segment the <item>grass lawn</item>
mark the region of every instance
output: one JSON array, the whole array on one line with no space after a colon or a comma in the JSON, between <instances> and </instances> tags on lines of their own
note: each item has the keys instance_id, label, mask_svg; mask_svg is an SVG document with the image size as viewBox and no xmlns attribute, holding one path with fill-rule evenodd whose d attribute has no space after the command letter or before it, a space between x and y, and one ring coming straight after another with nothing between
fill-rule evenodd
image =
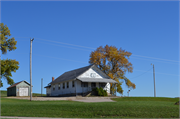
<instances>
[{"instance_id":1,"label":"grass lawn","mask_svg":"<svg viewBox=\"0 0 180 119\"><path fill-rule=\"evenodd\" d=\"M179 98L161 98L155 97L157 98L151 97L128 97L112 99L118 102L109 102L87 103L82 102L66 101L34 101L15 99L9 99L2 97L1 100L1 116L15 116L36 117L52 117L73 118L178 118L179 116L179 106L173 104L179 100Z\"/></svg>"},{"instance_id":2,"label":"grass lawn","mask_svg":"<svg viewBox=\"0 0 180 119\"><path fill-rule=\"evenodd\" d=\"M2 91L1 89L1 97L7 97L7 91Z\"/></svg>"}]
</instances>

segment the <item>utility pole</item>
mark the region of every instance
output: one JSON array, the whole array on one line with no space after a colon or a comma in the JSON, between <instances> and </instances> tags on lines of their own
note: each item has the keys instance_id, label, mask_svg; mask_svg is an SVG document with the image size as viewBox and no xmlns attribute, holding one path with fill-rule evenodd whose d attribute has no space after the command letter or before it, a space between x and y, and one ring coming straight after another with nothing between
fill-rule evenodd
<instances>
[{"instance_id":1,"label":"utility pole","mask_svg":"<svg viewBox=\"0 0 180 119\"><path fill-rule=\"evenodd\" d=\"M153 65L153 72L154 84L154 97L156 97L156 93L155 82L155 71L154 64L150 64Z\"/></svg>"},{"instance_id":2,"label":"utility pole","mask_svg":"<svg viewBox=\"0 0 180 119\"><path fill-rule=\"evenodd\" d=\"M32 99L32 42L34 39L35 38L31 39L30 37L30 102Z\"/></svg>"},{"instance_id":3,"label":"utility pole","mask_svg":"<svg viewBox=\"0 0 180 119\"><path fill-rule=\"evenodd\" d=\"M42 98L43 88L43 77L41 80L41 96Z\"/></svg>"},{"instance_id":4,"label":"utility pole","mask_svg":"<svg viewBox=\"0 0 180 119\"><path fill-rule=\"evenodd\" d=\"M127 94L128 92L128 96L129 98L129 94L130 90L128 90Z\"/></svg>"},{"instance_id":5,"label":"utility pole","mask_svg":"<svg viewBox=\"0 0 180 119\"><path fill-rule=\"evenodd\" d=\"M75 89L75 94L77 98L77 88L76 90L77 85L76 80L77 82L76 77L76 72L74 70L75 74L75 80L72 81L74 81Z\"/></svg>"}]
</instances>

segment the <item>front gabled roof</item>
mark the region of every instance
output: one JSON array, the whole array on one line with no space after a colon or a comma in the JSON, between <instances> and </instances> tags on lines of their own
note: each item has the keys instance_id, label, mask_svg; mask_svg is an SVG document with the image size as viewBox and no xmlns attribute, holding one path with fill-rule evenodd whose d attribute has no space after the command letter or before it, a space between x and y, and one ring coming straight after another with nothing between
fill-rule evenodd
<instances>
[{"instance_id":1,"label":"front gabled roof","mask_svg":"<svg viewBox=\"0 0 180 119\"><path fill-rule=\"evenodd\" d=\"M14 87L22 82L24 82L28 84L30 87L30 85L27 81L23 80L25 81L22 81L15 83L6 89Z\"/></svg>"},{"instance_id":2,"label":"front gabled roof","mask_svg":"<svg viewBox=\"0 0 180 119\"><path fill-rule=\"evenodd\" d=\"M57 78L52 82L49 84L55 84L56 83L65 81L70 80L77 78L77 77L85 72L93 66L95 65L90 65L88 66L77 69L66 72Z\"/></svg>"}]
</instances>

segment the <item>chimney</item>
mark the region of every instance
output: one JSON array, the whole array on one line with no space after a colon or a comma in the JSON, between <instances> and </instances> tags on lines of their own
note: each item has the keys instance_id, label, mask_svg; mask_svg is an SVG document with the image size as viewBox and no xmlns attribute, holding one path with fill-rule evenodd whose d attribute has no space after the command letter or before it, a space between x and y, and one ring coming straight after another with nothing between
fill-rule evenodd
<instances>
[{"instance_id":1,"label":"chimney","mask_svg":"<svg viewBox=\"0 0 180 119\"><path fill-rule=\"evenodd\" d=\"M52 77L52 81L54 81L54 77Z\"/></svg>"}]
</instances>

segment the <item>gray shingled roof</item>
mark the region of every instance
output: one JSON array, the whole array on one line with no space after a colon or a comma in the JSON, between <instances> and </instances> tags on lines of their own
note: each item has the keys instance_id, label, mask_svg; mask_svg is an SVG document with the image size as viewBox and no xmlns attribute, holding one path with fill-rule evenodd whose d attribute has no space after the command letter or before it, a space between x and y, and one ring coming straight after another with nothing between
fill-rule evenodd
<instances>
[{"instance_id":1,"label":"gray shingled roof","mask_svg":"<svg viewBox=\"0 0 180 119\"><path fill-rule=\"evenodd\" d=\"M77 69L66 72L57 78L52 82L49 84L54 84L60 82L66 81L74 79L80 75L82 74L93 66L94 65L91 65Z\"/></svg>"},{"instance_id":2,"label":"gray shingled roof","mask_svg":"<svg viewBox=\"0 0 180 119\"><path fill-rule=\"evenodd\" d=\"M46 86L43 88L47 88L52 86L50 85Z\"/></svg>"},{"instance_id":3,"label":"gray shingled roof","mask_svg":"<svg viewBox=\"0 0 180 119\"><path fill-rule=\"evenodd\" d=\"M79 76L85 72L93 66L96 66L94 65L91 65L77 69L66 72L57 78L52 82L49 84L53 84L61 82L70 80L75 79ZM92 79L94 78L79 78L79 80L81 80L83 82L103 82L118 83L112 79L111 80L109 76L109 79L99 78L100 79L96 78Z\"/></svg>"}]
</instances>

